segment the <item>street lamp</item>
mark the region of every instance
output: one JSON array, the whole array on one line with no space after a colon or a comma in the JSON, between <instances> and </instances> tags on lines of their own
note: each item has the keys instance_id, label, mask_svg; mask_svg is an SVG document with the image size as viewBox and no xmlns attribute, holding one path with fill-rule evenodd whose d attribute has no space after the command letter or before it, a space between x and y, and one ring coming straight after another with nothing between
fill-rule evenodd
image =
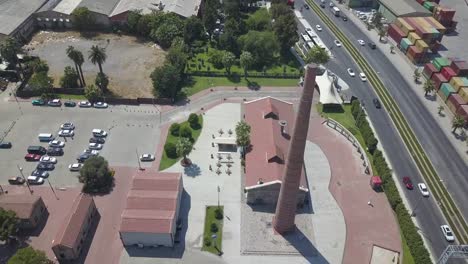
<instances>
[{"instance_id":1,"label":"street lamp","mask_svg":"<svg viewBox=\"0 0 468 264\"><path fill-rule=\"evenodd\" d=\"M136 149L136 153L139 169L139 170L143 170L143 167L142 169L141 165L138 152L137 147Z\"/></svg>"},{"instance_id":2,"label":"street lamp","mask_svg":"<svg viewBox=\"0 0 468 264\"><path fill-rule=\"evenodd\" d=\"M31 195L33 194L33 191L30 186L28 181L25 177L23 173L23 168L18 165L17 166L18 170L19 170L21 175L25 181L29 190Z\"/></svg>"}]
</instances>

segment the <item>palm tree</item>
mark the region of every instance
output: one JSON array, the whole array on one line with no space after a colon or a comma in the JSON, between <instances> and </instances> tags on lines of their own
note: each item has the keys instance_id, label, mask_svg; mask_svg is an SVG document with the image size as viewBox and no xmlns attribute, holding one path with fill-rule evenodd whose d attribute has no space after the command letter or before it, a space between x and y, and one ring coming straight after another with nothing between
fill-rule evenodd
<instances>
[{"instance_id":1,"label":"palm tree","mask_svg":"<svg viewBox=\"0 0 468 264\"><path fill-rule=\"evenodd\" d=\"M416 68L413 74L414 81L417 82L418 82L420 77L421 77L421 73L418 68Z\"/></svg>"},{"instance_id":2,"label":"palm tree","mask_svg":"<svg viewBox=\"0 0 468 264\"><path fill-rule=\"evenodd\" d=\"M100 47L96 45L93 45L90 50L88 58L95 66L97 63L101 74L104 74L102 69L102 65L106 60L107 56L105 52L105 48Z\"/></svg>"},{"instance_id":3,"label":"palm tree","mask_svg":"<svg viewBox=\"0 0 468 264\"><path fill-rule=\"evenodd\" d=\"M453 127L452 133L454 133L458 128L462 128L464 127L466 122L463 116L456 114L458 115L455 115L452 121L452 129Z\"/></svg>"},{"instance_id":4,"label":"palm tree","mask_svg":"<svg viewBox=\"0 0 468 264\"><path fill-rule=\"evenodd\" d=\"M72 46L68 46L66 50L66 53L69 58L74 62L74 64L76 71L78 74L80 73L77 62L77 54L75 48ZM84 87L83 80L82 82L81 75L79 79L80 85L80 87Z\"/></svg>"},{"instance_id":5,"label":"palm tree","mask_svg":"<svg viewBox=\"0 0 468 264\"><path fill-rule=\"evenodd\" d=\"M442 115L442 111L444 110L444 106L443 105L439 105L438 110L438 114L441 115Z\"/></svg>"},{"instance_id":6,"label":"palm tree","mask_svg":"<svg viewBox=\"0 0 468 264\"><path fill-rule=\"evenodd\" d=\"M427 94L434 91L435 89L435 87L433 81L428 79L429 80L425 80L427 81L425 82L423 87L425 92L425 96L427 96Z\"/></svg>"},{"instance_id":7,"label":"palm tree","mask_svg":"<svg viewBox=\"0 0 468 264\"><path fill-rule=\"evenodd\" d=\"M385 28L381 27L378 29L379 41L382 41L382 38L386 36L387 32L386 32Z\"/></svg>"},{"instance_id":8,"label":"palm tree","mask_svg":"<svg viewBox=\"0 0 468 264\"><path fill-rule=\"evenodd\" d=\"M82 52L78 50L75 50L76 54L76 62L78 66L80 72L79 73L81 77L83 85L83 86L87 86L86 85L82 69L82 66L84 62L84 57Z\"/></svg>"}]
</instances>

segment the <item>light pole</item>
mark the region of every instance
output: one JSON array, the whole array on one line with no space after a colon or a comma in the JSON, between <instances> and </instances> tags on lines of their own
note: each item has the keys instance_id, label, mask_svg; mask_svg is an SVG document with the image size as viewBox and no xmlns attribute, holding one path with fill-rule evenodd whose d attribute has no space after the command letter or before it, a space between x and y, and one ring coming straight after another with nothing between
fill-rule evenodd
<instances>
[{"instance_id":1,"label":"light pole","mask_svg":"<svg viewBox=\"0 0 468 264\"><path fill-rule=\"evenodd\" d=\"M28 181L25 177L22 171L23 171L23 168L18 165L17 166L18 170L19 170L21 175L25 181L29 190L31 195L33 194L33 191L30 186Z\"/></svg>"},{"instance_id":2,"label":"light pole","mask_svg":"<svg viewBox=\"0 0 468 264\"><path fill-rule=\"evenodd\" d=\"M57 195L50 182L48 178L47 181L49 185L57 200L59 200L59 197Z\"/></svg>"}]
</instances>

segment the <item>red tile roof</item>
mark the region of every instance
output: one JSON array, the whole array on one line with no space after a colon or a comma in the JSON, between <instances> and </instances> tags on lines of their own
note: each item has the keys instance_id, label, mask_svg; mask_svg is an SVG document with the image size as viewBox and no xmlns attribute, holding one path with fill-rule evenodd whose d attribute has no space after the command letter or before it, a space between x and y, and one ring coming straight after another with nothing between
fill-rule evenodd
<instances>
[{"instance_id":1,"label":"red tile roof","mask_svg":"<svg viewBox=\"0 0 468 264\"><path fill-rule=\"evenodd\" d=\"M180 173L163 173L150 170L142 172L137 172L133 180L132 187L128 194L126 208L122 214L122 220L120 228L120 232L166 233L172 233L174 223L178 206L178 197L183 189L181 186L182 177Z\"/></svg>"},{"instance_id":2,"label":"red tile roof","mask_svg":"<svg viewBox=\"0 0 468 264\"><path fill-rule=\"evenodd\" d=\"M28 219L31 217L36 204L41 198L40 196L32 195L15 195L7 194L5 195L0 195L0 207L6 210L10 210L15 212L18 218L23 219Z\"/></svg>"},{"instance_id":3,"label":"red tile roof","mask_svg":"<svg viewBox=\"0 0 468 264\"><path fill-rule=\"evenodd\" d=\"M75 199L70 213L62 224L62 225L58 232L56 237L53 242L53 246L58 245L62 245L71 248L76 248L78 244L80 235L81 227L87 218L89 209L94 203L92 196L88 195L89 194L80 193L76 199Z\"/></svg>"},{"instance_id":4,"label":"red tile roof","mask_svg":"<svg viewBox=\"0 0 468 264\"><path fill-rule=\"evenodd\" d=\"M285 165L290 143L290 137L292 133L295 119L293 104L271 97L263 98L244 103L245 116L245 120L251 127L251 141L252 147L251 151L246 154L246 178L245 187L257 185L260 179L265 183L278 180L282 181ZM282 135L279 123L280 119L286 121L285 134L287 135ZM307 188L304 171L303 170L301 180L301 186ZM274 115L267 115L274 112Z\"/></svg>"}]
</instances>

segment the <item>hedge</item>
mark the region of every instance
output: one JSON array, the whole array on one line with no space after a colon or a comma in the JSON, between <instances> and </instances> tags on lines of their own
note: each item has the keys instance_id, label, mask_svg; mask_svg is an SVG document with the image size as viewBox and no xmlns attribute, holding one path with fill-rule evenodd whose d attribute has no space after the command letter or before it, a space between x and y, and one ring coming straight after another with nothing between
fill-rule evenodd
<instances>
[{"instance_id":1,"label":"hedge","mask_svg":"<svg viewBox=\"0 0 468 264\"><path fill-rule=\"evenodd\" d=\"M354 100L352 103L351 111L356 121L356 124L361 132L362 135L370 152L373 153L373 164L377 174L382 178L384 191L391 206L395 212L401 229L416 264L427 264L432 263L430 256L416 227L403 203L395 183L392 177L392 173L381 151L375 149L378 143L363 112L361 112L361 106L358 100Z\"/></svg>"},{"instance_id":2,"label":"hedge","mask_svg":"<svg viewBox=\"0 0 468 264\"><path fill-rule=\"evenodd\" d=\"M172 158L177 158L176 144L175 146L175 144L171 142L167 142L164 146L164 149L166 153L167 157Z\"/></svg>"}]
</instances>

